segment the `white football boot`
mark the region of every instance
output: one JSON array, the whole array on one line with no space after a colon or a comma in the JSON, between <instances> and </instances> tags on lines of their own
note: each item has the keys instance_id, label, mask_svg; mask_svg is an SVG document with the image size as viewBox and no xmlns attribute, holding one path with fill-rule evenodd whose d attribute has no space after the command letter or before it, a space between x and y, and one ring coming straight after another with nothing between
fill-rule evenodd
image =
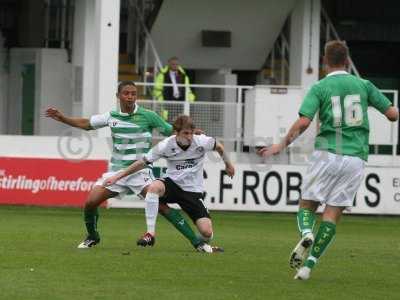
<instances>
[{"instance_id":1,"label":"white football boot","mask_svg":"<svg viewBox=\"0 0 400 300\"><path fill-rule=\"evenodd\" d=\"M208 244L203 242L204 243L199 244L196 248L196 249L198 252L213 253L219 253L224 252L224 249L220 247L216 246L212 246Z\"/></svg>"},{"instance_id":2,"label":"white football boot","mask_svg":"<svg viewBox=\"0 0 400 300\"><path fill-rule=\"evenodd\" d=\"M77 247L79 249L87 249L93 247L100 242L100 239L96 239L96 240L90 238L86 238L85 240L80 243Z\"/></svg>"},{"instance_id":3,"label":"white football boot","mask_svg":"<svg viewBox=\"0 0 400 300\"><path fill-rule=\"evenodd\" d=\"M303 266L297 272L294 278L294 279L301 280L308 280L310 277L311 269L309 267Z\"/></svg>"},{"instance_id":4,"label":"white football boot","mask_svg":"<svg viewBox=\"0 0 400 300\"><path fill-rule=\"evenodd\" d=\"M198 252L213 253L213 251L212 247L208 244L203 242L204 243L199 244L196 249Z\"/></svg>"},{"instance_id":5,"label":"white football boot","mask_svg":"<svg viewBox=\"0 0 400 300\"><path fill-rule=\"evenodd\" d=\"M295 247L291 253L289 263L291 268L296 268L296 269L300 268L307 257L309 251L314 241L314 237L312 233L311 232L304 235Z\"/></svg>"}]
</instances>

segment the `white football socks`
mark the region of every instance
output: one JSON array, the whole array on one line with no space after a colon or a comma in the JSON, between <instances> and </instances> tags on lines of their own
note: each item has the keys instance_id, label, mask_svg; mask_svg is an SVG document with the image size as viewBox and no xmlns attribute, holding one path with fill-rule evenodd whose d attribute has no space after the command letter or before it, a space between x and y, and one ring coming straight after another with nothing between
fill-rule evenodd
<instances>
[{"instance_id":1,"label":"white football socks","mask_svg":"<svg viewBox=\"0 0 400 300\"><path fill-rule=\"evenodd\" d=\"M147 232L153 235L154 237L155 233L155 228L159 205L159 198L158 194L148 192L146 195L145 200L145 212L147 228Z\"/></svg>"}]
</instances>

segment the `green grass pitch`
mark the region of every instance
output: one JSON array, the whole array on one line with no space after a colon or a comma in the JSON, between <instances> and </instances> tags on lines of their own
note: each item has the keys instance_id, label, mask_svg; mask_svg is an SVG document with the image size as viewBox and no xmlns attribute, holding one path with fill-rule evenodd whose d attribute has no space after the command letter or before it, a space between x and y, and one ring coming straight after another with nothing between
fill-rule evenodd
<instances>
[{"instance_id":1,"label":"green grass pitch","mask_svg":"<svg viewBox=\"0 0 400 300\"><path fill-rule=\"evenodd\" d=\"M288 255L298 239L294 214L248 213L229 213L213 212L215 236L214 243L224 247L226 252L212 255L195 252L173 227L159 216L157 242L154 248L136 248L135 239L145 230L143 210L115 209L101 209L100 228L103 242L95 248L82 250L75 248L84 236L81 210L66 208L45 208L0 206L0 299L191 299L376 299L400 299L400 217L376 217L344 216L337 232L336 240L313 273L309 282L293 281L294 272L288 267Z\"/></svg>"}]
</instances>

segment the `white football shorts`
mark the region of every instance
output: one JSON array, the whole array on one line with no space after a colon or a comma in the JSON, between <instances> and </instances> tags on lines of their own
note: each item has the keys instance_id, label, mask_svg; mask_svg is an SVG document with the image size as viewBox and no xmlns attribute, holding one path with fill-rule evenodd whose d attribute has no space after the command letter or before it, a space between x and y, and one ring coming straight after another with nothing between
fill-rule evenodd
<instances>
[{"instance_id":1,"label":"white football shorts","mask_svg":"<svg viewBox=\"0 0 400 300\"><path fill-rule=\"evenodd\" d=\"M353 206L354 198L358 189L361 184L364 177L364 168L365 162L357 156L338 155L325 151L314 151L311 158L311 163L307 170L302 187L302 199L307 200L315 201L332 206L345 207L349 207Z\"/></svg>"},{"instance_id":2,"label":"white football shorts","mask_svg":"<svg viewBox=\"0 0 400 300\"><path fill-rule=\"evenodd\" d=\"M154 181L154 177L152 173L151 169L144 169L135 173L123 178L119 180L114 184L106 187L109 190L120 194L123 193L129 192L129 190L133 191L138 196L143 189ZM95 185L102 185L105 180L118 173L118 171L114 171L110 172L107 172L102 175L102 178L98 179Z\"/></svg>"}]
</instances>

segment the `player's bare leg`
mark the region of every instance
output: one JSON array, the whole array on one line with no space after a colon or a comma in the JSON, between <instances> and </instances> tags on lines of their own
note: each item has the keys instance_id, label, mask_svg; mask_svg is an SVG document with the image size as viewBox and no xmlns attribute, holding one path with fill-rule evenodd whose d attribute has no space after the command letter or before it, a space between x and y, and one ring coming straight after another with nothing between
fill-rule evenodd
<instances>
[{"instance_id":1,"label":"player's bare leg","mask_svg":"<svg viewBox=\"0 0 400 300\"><path fill-rule=\"evenodd\" d=\"M338 207L327 205L324 211L321 224L315 238L315 241L312 247L309 255L303 266L298 271L295 277L295 279L305 280L309 279L312 268L315 266L318 260L325 252L333 240L335 236L336 230L336 225L339 221L343 211L346 207Z\"/></svg>"},{"instance_id":2,"label":"player's bare leg","mask_svg":"<svg viewBox=\"0 0 400 300\"><path fill-rule=\"evenodd\" d=\"M210 242L213 236L213 231L211 219L207 218L204 217L197 220L196 221L196 225L200 234L201 234L203 241L208 242L206 243Z\"/></svg>"},{"instance_id":3,"label":"player's bare leg","mask_svg":"<svg viewBox=\"0 0 400 300\"><path fill-rule=\"evenodd\" d=\"M212 240L213 236L213 231L212 222L210 218L204 217L196 220L196 225L198 230L201 235L202 239L204 242L204 244L201 244L198 248L199 251L205 252L209 252L213 253L218 252L224 252L223 248L222 248L215 246L211 246L211 251L209 251L208 243Z\"/></svg>"},{"instance_id":4,"label":"player's bare leg","mask_svg":"<svg viewBox=\"0 0 400 300\"><path fill-rule=\"evenodd\" d=\"M300 200L298 213L297 214L297 221L298 227L301 237L300 241L297 244L291 253L290 257L289 264L291 268L300 268L303 264L308 255L309 250L310 250L314 240L313 230L315 223L315 212L319 206L319 202L312 201L306 200Z\"/></svg>"},{"instance_id":5,"label":"player's bare leg","mask_svg":"<svg viewBox=\"0 0 400 300\"><path fill-rule=\"evenodd\" d=\"M83 249L90 248L94 246L100 242L100 236L97 230L97 225L99 217L98 208L101 204L108 199L117 195L117 193L111 191L102 186L96 185L91 191L85 203L84 208L84 218L87 231L87 237L78 246L78 248Z\"/></svg>"}]
</instances>

